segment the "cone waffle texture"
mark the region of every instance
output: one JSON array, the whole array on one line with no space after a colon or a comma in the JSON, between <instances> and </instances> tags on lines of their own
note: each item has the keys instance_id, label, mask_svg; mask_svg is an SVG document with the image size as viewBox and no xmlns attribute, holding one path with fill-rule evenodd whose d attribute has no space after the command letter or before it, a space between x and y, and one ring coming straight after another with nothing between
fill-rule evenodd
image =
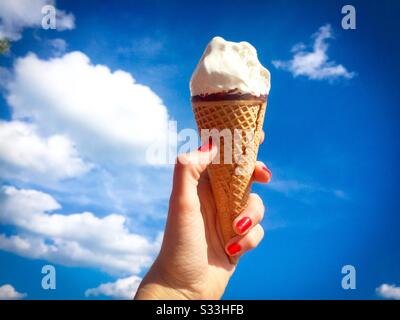
<instances>
[{"instance_id":1,"label":"cone waffle texture","mask_svg":"<svg viewBox=\"0 0 400 320\"><path fill-rule=\"evenodd\" d=\"M213 163L208 166L208 171L216 205L219 220L225 244L235 235L232 225L233 220L240 214L247 205L250 189L251 180L257 156L259 144L264 118L266 106L266 102L247 100L225 100L221 101L192 101L192 105L200 135L202 129L216 129L221 133L222 130L227 129L231 131L231 141L222 138L223 134L220 134L219 144L220 156L220 163ZM231 157L230 161L224 161L226 143L230 143L234 147L232 152L235 156L228 154L227 158ZM251 138L246 141L245 134L252 133L247 137ZM213 133L213 143L217 142ZM242 139L236 139L241 135Z\"/></svg>"}]
</instances>

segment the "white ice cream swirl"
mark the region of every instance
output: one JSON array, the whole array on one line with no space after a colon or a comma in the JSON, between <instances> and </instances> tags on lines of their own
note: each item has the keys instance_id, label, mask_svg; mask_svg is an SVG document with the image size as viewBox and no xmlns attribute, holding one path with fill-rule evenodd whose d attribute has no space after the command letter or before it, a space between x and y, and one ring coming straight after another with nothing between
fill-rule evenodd
<instances>
[{"instance_id":1,"label":"white ice cream swirl","mask_svg":"<svg viewBox=\"0 0 400 320\"><path fill-rule=\"evenodd\" d=\"M190 83L191 96L203 96L218 93L250 94L256 96L264 96L269 94L270 88L270 73L266 68L262 66L258 59L256 50L252 45L247 42L240 42L238 43L227 41L220 37L214 37L208 45L203 54L192 76Z\"/></svg>"}]
</instances>

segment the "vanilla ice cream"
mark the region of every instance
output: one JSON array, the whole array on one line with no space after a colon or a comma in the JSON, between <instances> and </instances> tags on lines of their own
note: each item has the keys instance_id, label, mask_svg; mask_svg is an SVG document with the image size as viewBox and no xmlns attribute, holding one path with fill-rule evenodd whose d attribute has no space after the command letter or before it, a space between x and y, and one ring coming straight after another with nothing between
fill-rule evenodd
<instances>
[{"instance_id":1,"label":"vanilla ice cream","mask_svg":"<svg viewBox=\"0 0 400 320\"><path fill-rule=\"evenodd\" d=\"M191 96L203 96L218 94L251 95L257 97L265 97L269 94L270 88L270 72L259 62L256 49L249 42L240 42L238 43L226 41L221 37L214 37L208 45L201 58L192 76L190 83Z\"/></svg>"}]
</instances>

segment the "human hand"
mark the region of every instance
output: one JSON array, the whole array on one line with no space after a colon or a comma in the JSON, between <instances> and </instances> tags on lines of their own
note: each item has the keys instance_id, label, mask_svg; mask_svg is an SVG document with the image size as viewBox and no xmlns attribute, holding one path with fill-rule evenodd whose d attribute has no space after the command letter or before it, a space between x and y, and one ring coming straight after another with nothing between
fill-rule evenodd
<instances>
[{"instance_id":1,"label":"human hand","mask_svg":"<svg viewBox=\"0 0 400 320\"><path fill-rule=\"evenodd\" d=\"M227 255L233 256L235 261L247 251L257 246L263 237L264 232L262 227L259 223L263 217L265 209L261 198L254 193L250 194L247 208L233 221L233 228L237 234L224 246L216 212L216 208L206 167L217 154L217 147L210 144L204 145L194 152L180 155L175 166L172 191L170 199L168 216L162 245L159 255L144 278L136 294L135 299L218 299L222 296L230 278L237 265L231 263ZM271 178L271 173L262 162L257 161L253 175L253 181L268 183Z\"/></svg>"}]
</instances>

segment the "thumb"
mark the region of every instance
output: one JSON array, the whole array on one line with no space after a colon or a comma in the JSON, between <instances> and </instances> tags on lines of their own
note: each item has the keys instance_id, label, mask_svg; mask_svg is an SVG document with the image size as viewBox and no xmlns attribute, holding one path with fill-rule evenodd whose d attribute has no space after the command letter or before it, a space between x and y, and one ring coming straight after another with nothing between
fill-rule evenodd
<instances>
[{"instance_id":1,"label":"thumb","mask_svg":"<svg viewBox=\"0 0 400 320\"><path fill-rule=\"evenodd\" d=\"M189 153L182 154L178 156L174 171L173 184L173 188L171 198L179 197L179 202L186 202L193 203L194 197L197 197L197 190L198 182L202 173L206 170L207 166L210 164L217 154L217 147L212 142L212 138L206 143L204 144L198 149Z\"/></svg>"}]
</instances>

